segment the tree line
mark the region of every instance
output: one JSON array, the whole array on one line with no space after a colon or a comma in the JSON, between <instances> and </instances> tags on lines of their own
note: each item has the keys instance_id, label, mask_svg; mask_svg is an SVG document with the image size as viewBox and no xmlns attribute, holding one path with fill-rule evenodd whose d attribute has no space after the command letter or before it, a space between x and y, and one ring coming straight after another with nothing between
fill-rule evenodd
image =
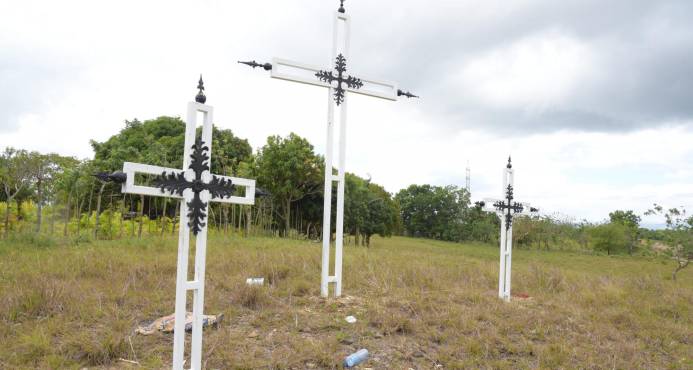
<instances>
[{"instance_id":1,"label":"tree line","mask_svg":"<svg viewBox=\"0 0 693 370\"><path fill-rule=\"evenodd\" d=\"M0 157L0 210L4 216L1 226L5 239L12 233L61 234L65 237L108 239L123 237L140 237L144 234L174 234L180 220L178 200L120 193L120 185L100 182L93 174L121 170L125 161L177 168L182 166L185 124L180 118L164 116L146 121L126 121L122 131L103 142L91 141L94 158L84 159L28 151L7 147ZM259 191L254 207L214 203L209 205L209 226L212 232L272 235L316 239L321 239L324 178L324 159L306 139L292 133L285 137L272 136L254 153L248 141L237 137L229 130L215 128L213 132L211 171L216 174L257 179ZM497 217L472 205L471 195L466 189L455 186L411 185L393 195L371 180L347 172L345 182L344 228L348 243L369 245L372 235L403 235L451 241L476 241L496 244L500 226ZM666 209L656 205L647 213L663 217L667 223L667 230L652 231L639 227L640 217L632 211L613 211L607 221L599 223L576 222L551 215L541 215L515 218L513 237L518 248L587 250L612 254L632 254L650 250L648 243L666 242L669 251L683 269L690 261L693 230L693 217L687 216L684 209ZM136 183L151 183L152 177L139 174ZM333 183L332 202L336 209L336 185Z\"/></svg>"}]
</instances>

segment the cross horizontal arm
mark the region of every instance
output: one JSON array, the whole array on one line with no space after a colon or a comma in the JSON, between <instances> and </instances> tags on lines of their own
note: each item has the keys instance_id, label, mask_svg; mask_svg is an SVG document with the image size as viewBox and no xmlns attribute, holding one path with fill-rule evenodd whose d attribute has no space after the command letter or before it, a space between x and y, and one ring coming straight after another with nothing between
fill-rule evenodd
<instances>
[{"instance_id":1,"label":"cross horizontal arm","mask_svg":"<svg viewBox=\"0 0 693 370\"><path fill-rule=\"evenodd\" d=\"M122 192L127 193L183 199L184 197L178 194L166 190L162 191L159 187L144 186L135 184L135 174L138 173L154 175L160 175L165 172L168 173L179 173L183 170L137 163L125 162L123 168L123 172L127 175L127 180L122 186ZM254 204L256 185L255 180L235 177L220 176L216 176L217 178L229 181L236 187L244 187L245 191L244 196L233 196L222 198L214 198L208 200L214 202L251 205Z\"/></svg>"},{"instance_id":2,"label":"cross horizontal arm","mask_svg":"<svg viewBox=\"0 0 693 370\"><path fill-rule=\"evenodd\" d=\"M224 198L214 198L209 201L213 202L228 203L236 204L253 205L255 201L256 185L256 180L252 179L248 179L235 177L219 176L218 175L215 177L223 179L230 180L232 184L236 187L245 187L245 196L232 196Z\"/></svg>"},{"instance_id":3,"label":"cross horizontal arm","mask_svg":"<svg viewBox=\"0 0 693 370\"><path fill-rule=\"evenodd\" d=\"M505 209L501 210L497 209L494 205L498 202L507 202L507 200L503 200L490 198L484 198L483 202L479 202L482 207L484 211L502 214L506 213ZM512 214L519 215L530 215L534 213L538 212L538 209L530 206L530 204L525 202L513 202L514 204L522 206L522 210L518 212L516 211Z\"/></svg>"},{"instance_id":4,"label":"cross horizontal arm","mask_svg":"<svg viewBox=\"0 0 693 370\"><path fill-rule=\"evenodd\" d=\"M156 175L160 175L164 172L168 173L177 172L175 173L181 172L181 170L151 165L128 162L124 162L123 167L123 172L126 174L127 178L126 182L122 184L122 192L125 193L137 194L153 196L160 196L183 199L183 196L167 191L163 192L160 188L138 185L135 184L135 173Z\"/></svg>"},{"instance_id":5,"label":"cross horizontal arm","mask_svg":"<svg viewBox=\"0 0 693 370\"><path fill-rule=\"evenodd\" d=\"M539 211L537 208L531 207L530 203L522 202L517 202L523 206L523 210L522 211L517 213L517 214L522 215L530 215Z\"/></svg>"},{"instance_id":6,"label":"cross horizontal arm","mask_svg":"<svg viewBox=\"0 0 693 370\"><path fill-rule=\"evenodd\" d=\"M502 214L503 212L502 210L498 210L494 205L495 203L500 201L502 202L503 200L496 199L490 198L483 198L485 199L481 202L482 204L482 208L484 211Z\"/></svg>"},{"instance_id":7,"label":"cross horizontal arm","mask_svg":"<svg viewBox=\"0 0 693 370\"><path fill-rule=\"evenodd\" d=\"M274 58L272 62L271 77L291 81L329 88L330 84L321 80L316 77L316 73L325 70L331 70L331 68L322 68L312 65L297 62L284 59ZM345 86L345 90L354 93L390 100L397 100L398 90L396 84L390 82L364 77L357 74L353 74L361 80L363 86L357 89Z\"/></svg>"}]
</instances>

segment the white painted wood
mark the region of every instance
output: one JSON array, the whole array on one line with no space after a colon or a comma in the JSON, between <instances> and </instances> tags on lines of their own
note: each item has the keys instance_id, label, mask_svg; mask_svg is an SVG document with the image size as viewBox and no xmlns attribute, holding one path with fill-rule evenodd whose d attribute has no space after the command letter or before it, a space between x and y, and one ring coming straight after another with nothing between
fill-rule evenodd
<instances>
[{"instance_id":1,"label":"white painted wood","mask_svg":"<svg viewBox=\"0 0 693 370\"><path fill-rule=\"evenodd\" d=\"M333 148L333 139L334 105L332 101L333 92L333 88L329 88L327 96L328 102L327 133L326 145L325 162L324 200L323 225L322 264L321 262L321 296L326 297L329 295L329 275L330 257L331 227L332 184L334 178L332 166Z\"/></svg>"},{"instance_id":2,"label":"white painted wood","mask_svg":"<svg viewBox=\"0 0 693 370\"><path fill-rule=\"evenodd\" d=\"M501 214L500 218L501 222L500 223L500 245L499 254L500 258L499 265L499 297L504 299L505 291L505 282L507 259L507 249L506 238L507 234L505 229L506 225L505 219Z\"/></svg>"},{"instance_id":3,"label":"white painted wood","mask_svg":"<svg viewBox=\"0 0 693 370\"><path fill-rule=\"evenodd\" d=\"M337 176L333 174L334 152L334 136L335 108L336 104L333 99L335 83L331 84L319 80L315 75L318 71L334 71L335 58L341 53L347 60L348 74L360 78L363 84L362 88L356 89L350 88L343 84L343 88L348 92L390 100L398 100L398 88L396 84L388 81L367 77L353 72L350 62L349 53L350 17L343 13L335 12L333 26L333 42L332 55L327 68L279 58L272 58L271 78L279 79L322 87L328 89L328 99L325 165L324 198L323 231L321 281L321 294L324 298L329 296L329 283L335 283L335 296L340 296L342 292L342 269L344 206L344 189L346 146L346 121L347 93L339 108L340 117L338 172ZM331 219L332 209L332 182L337 182L337 189L335 259L334 275L330 276Z\"/></svg>"},{"instance_id":4,"label":"white painted wood","mask_svg":"<svg viewBox=\"0 0 693 370\"><path fill-rule=\"evenodd\" d=\"M195 263L193 280L188 281L188 261L190 238L190 228L185 218L188 213L187 203L192 200L193 194L192 189L186 189L182 196L156 188L135 184L136 173L155 175L160 175L164 172L178 172L182 170L136 163L124 162L123 172L128 176L122 187L122 193L128 193L177 198L182 199L180 207L181 218L179 232L178 259L176 285L175 318L173 353L173 370L180 370L184 368L185 336L185 327L187 307L187 291L193 291L192 313L193 317L190 359L190 369L201 370L204 303L204 289L207 231L208 217L195 239ZM194 172L188 168L191 162L192 147L195 142L198 111L203 114L201 139L208 148L209 164L212 160L213 107L195 102L190 102L187 109L183 166L186 180L194 180ZM211 199L208 190L200 191L200 197L203 202L216 202L253 205L255 196L255 180L233 177L217 176L231 181L234 185L245 189L245 196L233 196L221 199ZM212 178L210 171L204 171L201 176L203 182L208 183Z\"/></svg>"}]
</instances>

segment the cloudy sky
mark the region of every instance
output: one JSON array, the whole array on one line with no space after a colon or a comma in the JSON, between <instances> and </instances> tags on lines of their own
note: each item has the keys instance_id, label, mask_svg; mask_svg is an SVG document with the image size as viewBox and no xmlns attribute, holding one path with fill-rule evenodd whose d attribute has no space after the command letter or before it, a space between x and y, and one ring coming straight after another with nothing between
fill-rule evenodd
<instances>
[{"instance_id":1,"label":"cloudy sky","mask_svg":"<svg viewBox=\"0 0 693 370\"><path fill-rule=\"evenodd\" d=\"M346 169L385 185L392 193L412 183L465 185L465 165L471 165L473 198L500 196L502 168L511 153L516 170L516 195L547 212L599 222L615 209L632 209L641 214L652 202L693 208L693 1L614 0L610 1L498 0L479 1L347 0L345 5L352 20L349 72L398 82L401 87L421 95L422 99L393 102L356 95L350 95ZM120 131L125 119L147 119L162 115L184 115L186 103L194 98L198 74L204 74L209 104L215 106L215 124L249 140L254 148L262 146L268 135L294 132L308 138L320 153L324 152L326 106L325 89L270 79L267 73L237 64L237 60L269 61L276 56L324 66L330 65L333 14L337 0L227 1L23 1L0 1L0 149L9 146L90 158L89 139L101 141Z\"/></svg>"}]
</instances>

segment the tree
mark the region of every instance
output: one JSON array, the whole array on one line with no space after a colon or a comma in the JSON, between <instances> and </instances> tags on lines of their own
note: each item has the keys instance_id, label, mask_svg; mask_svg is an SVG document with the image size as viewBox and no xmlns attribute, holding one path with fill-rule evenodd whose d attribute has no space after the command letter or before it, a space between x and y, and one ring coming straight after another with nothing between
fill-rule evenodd
<instances>
[{"instance_id":1,"label":"tree","mask_svg":"<svg viewBox=\"0 0 693 370\"><path fill-rule=\"evenodd\" d=\"M364 227L369 211L369 193L366 181L355 175L348 173L345 176L345 191L344 214L344 226L346 232L355 236L355 240L357 245L359 244L359 238Z\"/></svg>"},{"instance_id":2,"label":"tree","mask_svg":"<svg viewBox=\"0 0 693 370\"><path fill-rule=\"evenodd\" d=\"M639 224L642 219L631 210L625 211L620 210L616 210L616 211L609 213L610 221L612 223L616 223L624 226L628 230L627 235L629 239L628 250L631 255L638 238L638 234Z\"/></svg>"},{"instance_id":3,"label":"tree","mask_svg":"<svg viewBox=\"0 0 693 370\"><path fill-rule=\"evenodd\" d=\"M371 236L377 234L384 236L390 236L396 231L399 225L399 210L391 195L381 186L347 172L346 176L345 203L345 229L354 236L357 246L360 241L362 245L369 246Z\"/></svg>"},{"instance_id":4,"label":"tree","mask_svg":"<svg viewBox=\"0 0 693 370\"><path fill-rule=\"evenodd\" d=\"M2 185L7 205L5 213L5 220L4 224L5 230L5 237L7 238L9 234L9 226L10 202L25 189L29 186L31 179L31 173L28 165L29 161L29 154L24 150L17 150L8 146L0 157L0 182Z\"/></svg>"},{"instance_id":5,"label":"tree","mask_svg":"<svg viewBox=\"0 0 693 370\"><path fill-rule=\"evenodd\" d=\"M644 215L660 215L665 218L666 226L665 240L671 248L670 252L677 265L671 276L675 281L677 273L688 266L693 258L693 216L688 216L684 207L666 209L662 206L655 203L653 209L648 210Z\"/></svg>"},{"instance_id":6,"label":"tree","mask_svg":"<svg viewBox=\"0 0 693 370\"><path fill-rule=\"evenodd\" d=\"M57 154L43 154L36 152L32 152L28 154L28 168L35 191L34 195L36 199L37 208L36 229L37 234L41 231L44 202L47 194L49 198L53 191L54 179L56 175L62 170L61 164L66 164L65 160Z\"/></svg>"},{"instance_id":7,"label":"tree","mask_svg":"<svg viewBox=\"0 0 693 370\"><path fill-rule=\"evenodd\" d=\"M370 239L372 235L377 234L384 237L393 235L397 231L401 224L400 219L400 210L390 194L380 185L368 182L367 189L366 207L367 211L363 222L362 231L364 235L364 244L370 247Z\"/></svg>"},{"instance_id":8,"label":"tree","mask_svg":"<svg viewBox=\"0 0 693 370\"><path fill-rule=\"evenodd\" d=\"M395 197L401 211L401 218L404 229L410 236L427 237L445 240L460 240L462 236L462 226L465 213L469 206L469 194L465 189L450 185L443 187L427 185L411 185L406 189L401 190Z\"/></svg>"},{"instance_id":9,"label":"tree","mask_svg":"<svg viewBox=\"0 0 693 370\"><path fill-rule=\"evenodd\" d=\"M270 192L272 198L281 208L280 218L284 220L284 231L287 235L291 227L291 209L293 203L299 201L309 195L319 193L322 183L322 160L313 153L313 146L305 139L291 132L288 137L272 136L268 137L267 142L260 150L257 156L257 185Z\"/></svg>"},{"instance_id":10,"label":"tree","mask_svg":"<svg viewBox=\"0 0 693 370\"><path fill-rule=\"evenodd\" d=\"M72 202L76 196L78 182L81 176L86 176L83 172L84 162L86 161L79 161L73 158L65 159L65 162L62 166L62 171L56 174L55 183L55 187L56 195L64 200L65 204L64 223L64 228L63 235L67 237Z\"/></svg>"},{"instance_id":11,"label":"tree","mask_svg":"<svg viewBox=\"0 0 693 370\"><path fill-rule=\"evenodd\" d=\"M466 210L463 217L463 222L461 232L461 240L471 240L485 242L496 243L499 233L500 222L497 216L493 213L489 212L485 212L482 208L477 206L478 207L471 207Z\"/></svg>"},{"instance_id":12,"label":"tree","mask_svg":"<svg viewBox=\"0 0 693 370\"><path fill-rule=\"evenodd\" d=\"M178 117L161 116L155 119L142 122L136 119L125 122L125 128L104 142L91 141L95 153L94 160L95 172L121 170L124 161L143 163L173 168L182 168L185 138L185 123ZM226 175L233 175L239 163L248 160L252 154L252 149L247 140L236 137L231 130L220 130L213 126L212 141L212 149L211 172ZM98 188L97 209L97 221L101 210L101 199L106 188L114 185L106 185L100 184ZM140 236L145 199L142 195L139 202L140 216ZM163 206L161 211L155 211L157 215L165 213L169 199L165 198L162 201ZM223 205L218 204L209 205L210 216ZM197 129L197 135L201 135L201 128ZM156 203L149 201L149 206Z\"/></svg>"},{"instance_id":13,"label":"tree","mask_svg":"<svg viewBox=\"0 0 693 370\"><path fill-rule=\"evenodd\" d=\"M116 135L101 143L94 141L90 142L95 153L94 159L102 171L113 171L122 169L123 161L138 162L175 168L182 167L185 137L185 123L178 117L161 116L155 119L141 122L136 119L129 121L125 121L126 127ZM235 166L241 161L247 160L252 154L252 149L247 140L238 138L228 129L221 130L214 127L213 132L211 172L219 174L231 174Z\"/></svg>"},{"instance_id":14,"label":"tree","mask_svg":"<svg viewBox=\"0 0 693 370\"><path fill-rule=\"evenodd\" d=\"M592 244L595 250L606 251L609 255L617 251L627 248L629 244L628 232L629 231L627 227L617 223L605 223L594 227L591 231Z\"/></svg>"}]
</instances>

